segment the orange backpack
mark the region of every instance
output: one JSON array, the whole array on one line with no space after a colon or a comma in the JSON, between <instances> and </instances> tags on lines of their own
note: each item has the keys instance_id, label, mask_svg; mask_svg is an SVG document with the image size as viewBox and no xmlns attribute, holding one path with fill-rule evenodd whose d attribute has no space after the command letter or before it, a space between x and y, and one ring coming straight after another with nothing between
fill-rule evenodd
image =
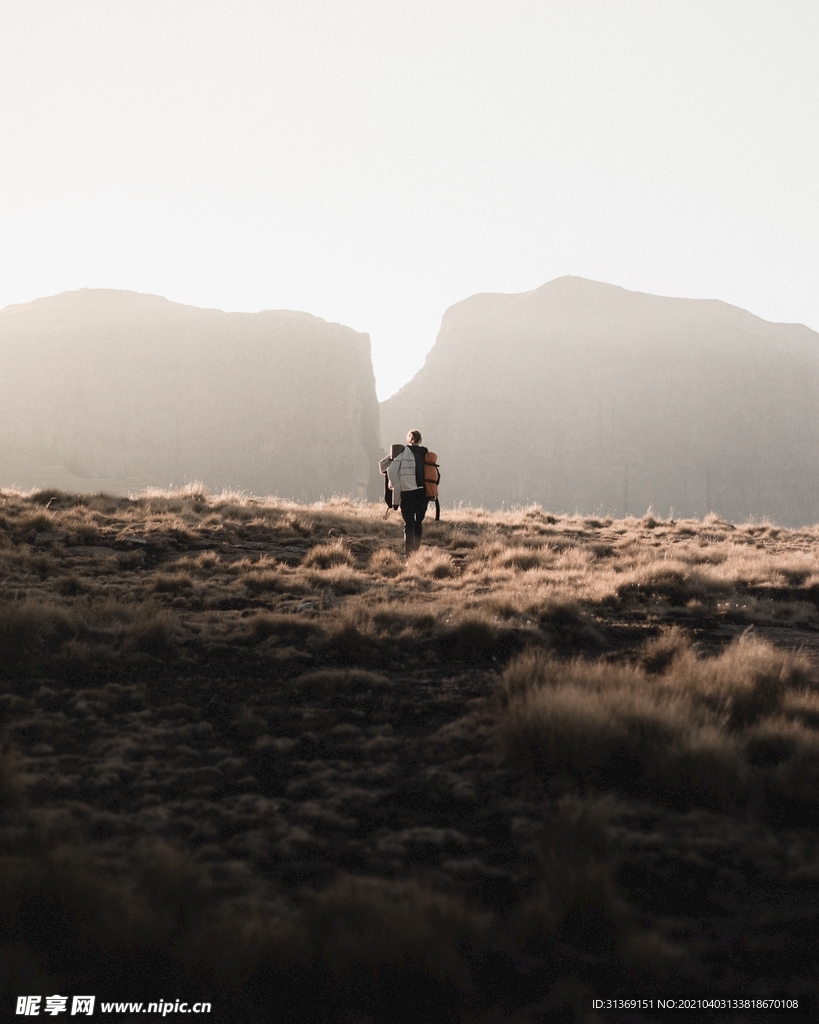
<instances>
[{"instance_id":1,"label":"orange backpack","mask_svg":"<svg viewBox=\"0 0 819 1024\"><path fill-rule=\"evenodd\" d=\"M437 461L437 454L427 451L425 455L424 464L424 480L425 496L428 502L434 501L436 510L435 520L440 520L440 507L438 495L438 485L440 481L440 470Z\"/></svg>"}]
</instances>

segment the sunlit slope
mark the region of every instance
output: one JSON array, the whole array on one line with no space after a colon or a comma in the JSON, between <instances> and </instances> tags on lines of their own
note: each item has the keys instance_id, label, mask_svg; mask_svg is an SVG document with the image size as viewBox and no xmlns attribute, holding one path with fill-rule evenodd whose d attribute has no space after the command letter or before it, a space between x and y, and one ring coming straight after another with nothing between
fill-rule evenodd
<instances>
[{"instance_id":1,"label":"sunlit slope","mask_svg":"<svg viewBox=\"0 0 819 1024\"><path fill-rule=\"evenodd\" d=\"M337 493L361 497L377 492L378 410L368 335L297 312L228 313L180 305L155 296L122 291L84 289L0 310L0 485L124 487L167 486L198 479L211 488L229 487L308 500Z\"/></svg>"},{"instance_id":2,"label":"sunlit slope","mask_svg":"<svg viewBox=\"0 0 819 1024\"><path fill-rule=\"evenodd\" d=\"M497 508L502 504L538 502L554 510L635 514L653 506L658 513L699 517L712 509L732 520L769 516L785 524L804 524L819 519L819 335L802 325L772 324L723 302L658 297L573 277L563 277L523 295L479 294L447 310L436 342L417 377L381 406L382 443L401 440L409 427L418 427L443 464L442 497Z\"/></svg>"}]
</instances>

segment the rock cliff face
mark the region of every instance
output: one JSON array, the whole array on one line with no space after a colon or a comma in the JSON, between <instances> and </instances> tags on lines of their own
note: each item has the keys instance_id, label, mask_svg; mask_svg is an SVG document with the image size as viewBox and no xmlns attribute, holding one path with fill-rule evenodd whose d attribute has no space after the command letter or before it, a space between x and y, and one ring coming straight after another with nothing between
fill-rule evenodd
<instances>
[{"instance_id":1,"label":"rock cliff face","mask_svg":"<svg viewBox=\"0 0 819 1024\"><path fill-rule=\"evenodd\" d=\"M153 486L175 486L198 479L211 489L234 488L308 501L336 493L364 497L379 495L379 415L368 335L298 312L227 313L176 304L155 296L113 290L82 290L0 310L0 485L102 487L112 490Z\"/></svg>"},{"instance_id":2,"label":"rock cliff face","mask_svg":"<svg viewBox=\"0 0 819 1024\"><path fill-rule=\"evenodd\" d=\"M622 515L645 513L650 505L659 515L701 516L712 510L733 521L767 516L787 526L819 521L819 335L802 325L772 324L722 302L657 297L567 276L522 295L482 294L463 301L447 310L436 343L416 377L382 405L382 443L402 440L408 428L417 427L442 462L441 498L491 507L538 502L551 510Z\"/></svg>"}]
</instances>

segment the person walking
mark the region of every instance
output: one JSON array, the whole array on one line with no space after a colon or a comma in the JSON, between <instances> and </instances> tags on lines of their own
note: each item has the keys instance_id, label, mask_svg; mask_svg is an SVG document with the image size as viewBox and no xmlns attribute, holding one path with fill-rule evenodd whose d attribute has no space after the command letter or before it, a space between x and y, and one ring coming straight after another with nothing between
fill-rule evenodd
<instances>
[{"instance_id":1,"label":"person walking","mask_svg":"<svg viewBox=\"0 0 819 1024\"><path fill-rule=\"evenodd\" d=\"M404 525L404 543L405 557L420 547L422 535L422 523L426 513L427 503L424 482L424 461L428 450L421 445L422 436L418 430L409 430L406 446L390 464L387 470L388 479L393 493L393 507L400 507Z\"/></svg>"}]
</instances>

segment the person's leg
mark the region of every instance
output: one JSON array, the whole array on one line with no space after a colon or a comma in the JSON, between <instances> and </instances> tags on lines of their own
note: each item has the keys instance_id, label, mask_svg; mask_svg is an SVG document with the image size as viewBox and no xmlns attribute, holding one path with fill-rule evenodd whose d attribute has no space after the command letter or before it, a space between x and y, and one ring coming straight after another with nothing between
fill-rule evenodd
<instances>
[{"instance_id":1,"label":"person's leg","mask_svg":"<svg viewBox=\"0 0 819 1024\"><path fill-rule=\"evenodd\" d=\"M400 508L404 526L404 552L406 557L414 550L415 540L415 528L414 524L415 512L415 507L412 500L414 492L402 492L400 502Z\"/></svg>"},{"instance_id":2,"label":"person's leg","mask_svg":"<svg viewBox=\"0 0 819 1024\"><path fill-rule=\"evenodd\" d=\"M415 545L416 549L420 547L422 535L422 523L426 515L427 503L424 489L420 489L416 510L415 527Z\"/></svg>"}]
</instances>

